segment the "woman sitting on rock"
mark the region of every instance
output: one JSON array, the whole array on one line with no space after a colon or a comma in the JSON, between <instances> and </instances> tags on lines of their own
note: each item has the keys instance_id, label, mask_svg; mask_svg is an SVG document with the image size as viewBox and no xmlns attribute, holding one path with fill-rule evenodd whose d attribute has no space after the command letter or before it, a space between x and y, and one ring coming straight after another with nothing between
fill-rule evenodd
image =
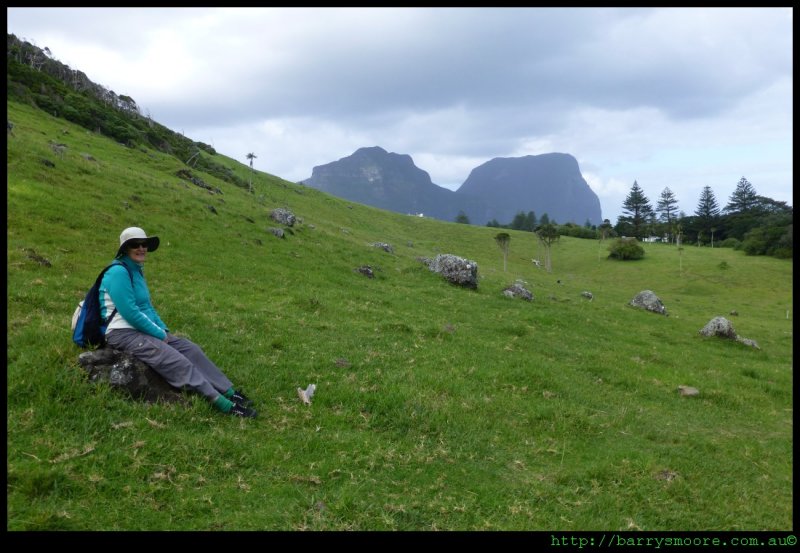
<instances>
[{"instance_id":1,"label":"woman sitting on rock","mask_svg":"<svg viewBox=\"0 0 800 553\"><path fill-rule=\"evenodd\" d=\"M255 417L258 413L249 406L253 403L241 392L235 389L232 383L195 343L185 338L172 335L153 307L143 271L143 267L148 253L157 250L160 242L157 236L148 237L142 228L130 227L122 231L115 263L105 274L101 282L100 293L101 316L105 317L117 310L107 327L105 337L107 343L113 348L127 352L149 366L175 388L192 390L203 395L215 408L224 413L242 417Z\"/></svg>"}]
</instances>

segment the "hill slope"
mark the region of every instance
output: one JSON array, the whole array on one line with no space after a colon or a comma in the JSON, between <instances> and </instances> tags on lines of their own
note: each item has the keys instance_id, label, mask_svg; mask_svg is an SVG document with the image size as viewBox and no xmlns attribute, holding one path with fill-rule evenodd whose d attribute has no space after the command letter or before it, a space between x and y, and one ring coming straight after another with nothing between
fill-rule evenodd
<instances>
[{"instance_id":1,"label":"hill slope","mask_svg":"<svg viewBox=\"0 0 800 553\"><path fill-rule=\"evenodd\" d=\"M7 526L9 530L365 530L502 529L785 530L792 527L792 389L791 262L749 257L733 250L649 245L645 259L631 264L606 260L606 244L563 237L553 247L553 274L535 268L529 260L540 255L531 233L512 231L507 273L492 229L411 217L356 204L255 171L252 192L147 146L128 147L26 105L10 101L6 105L15 130L8 137ZM146 269L156 307L172 330L192 337L255 401L261 417L251 422L221 416L196 397L189 406L143 406L87 382L76 362L79 351L70 341L69 320L75 304L117 249L120 229L134 224L162 238ZM450 252L477 261L480 279L477 292L449 286L416 259ZM733 310L737 332L760 343L761 350L697 336L710 317ZM668 307L669 318L634 310L625 304L642 289L653 289ZM302 220L281 240L270 234L269 214L275 207L288 207ZM533 303L505 298L501 290L520 278L535 295ZM246 182L250 168L216 153L213 161ZM301 405L294 389L317 383L313 406ZM674 391L681 383L701 389L699 398L682 398ZM371 265L377 277L369 279L354 270ZM377 241L394 245L393 255L371 245ZM187 169L209 189L181 177ZM593 302L580 297L583 290L593 291Z\"/></svg>"}]
</instances>

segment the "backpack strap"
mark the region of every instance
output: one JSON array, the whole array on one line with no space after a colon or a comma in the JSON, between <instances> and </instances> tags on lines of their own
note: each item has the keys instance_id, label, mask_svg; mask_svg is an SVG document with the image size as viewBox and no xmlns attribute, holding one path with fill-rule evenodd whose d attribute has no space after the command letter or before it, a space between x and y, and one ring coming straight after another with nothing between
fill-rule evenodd
<instances>
[{"instance_id":1,"label":"backpack strap","mask_svg":"<svg viewBox=\"0 0 800 553\"><path fill-rule=\"evenodd\" d=\"M113 262L102 271L99 277L98 283L100 279L101 280L107 270L108 270L115 265L119 265L124 267L128 273L131 281L131 285L133 286L133 278L132 274L130 270L124 263L118 262ZM117 312L116 305L112 313L108 317L103 320L103 326L107 326L111 321Z\"/></svg>"}]
</instances>

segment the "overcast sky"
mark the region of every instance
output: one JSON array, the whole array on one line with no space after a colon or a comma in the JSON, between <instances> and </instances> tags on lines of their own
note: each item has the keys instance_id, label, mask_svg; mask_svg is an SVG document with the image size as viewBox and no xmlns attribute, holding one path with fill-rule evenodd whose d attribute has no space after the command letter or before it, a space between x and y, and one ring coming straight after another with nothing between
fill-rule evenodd
<instances>
[{"instance_id":1,"label":"overcast sky","mask_svg":"<svg viewBox=\"0 0 800 553\"><path fill-rule=\"evenodd\" d=\"M295 182L311 176L313 168L348 156L360 147L379 146L388 151L407 155L440 186L457 190L472 169L492 159L558 152L574 155L587 182L600 199L603 217L615 223L634 180L641 186L654 208L663 189L670 187L687 216L695 213L703 186L709 185L723 208L741 177L746 177L759 194L792 204L793 13L790 8L45 8L8 8L8 32L51 51L54 57L119 95L129 95L156 121L247 165L246 153L255 153L254 167Z\"/></svg>"}]
</instances>

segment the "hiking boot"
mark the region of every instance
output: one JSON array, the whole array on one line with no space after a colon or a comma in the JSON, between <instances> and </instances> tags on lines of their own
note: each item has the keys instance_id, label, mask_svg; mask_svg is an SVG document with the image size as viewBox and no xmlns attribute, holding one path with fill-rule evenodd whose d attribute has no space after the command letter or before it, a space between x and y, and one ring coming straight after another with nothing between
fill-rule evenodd
<instances>
[{"instance_id":1,"label":"hiking boot","mask_svg":"<svg viewBox=\"0 0 800 553\"><path fill-rule=\"evenodd\" d=\"M239 390L235 390L233 394L229 399L231 401L244 407L248 407L252 405L253 402Z\"/></svg>"},{"instance_id":2,"label":"hiking boot","mask_svg":"<svg viewBox=\"0 0 800 553\"><path fill-rule=\"evenodd\" d=\"M254 418L257 416L257 412L255 410L237 403L234 403L233 406L229 412L230 415L241 417Z\"/></svg>"}]
</instances>

